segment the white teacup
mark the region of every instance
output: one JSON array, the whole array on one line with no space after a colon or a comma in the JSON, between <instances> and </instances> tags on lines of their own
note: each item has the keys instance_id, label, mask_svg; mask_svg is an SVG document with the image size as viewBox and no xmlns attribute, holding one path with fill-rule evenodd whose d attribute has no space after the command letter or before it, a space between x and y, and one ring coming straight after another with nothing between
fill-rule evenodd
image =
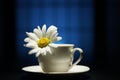
<instances>
[{"instance_id":1,"label":"white teacup","mask_svg":"<svg viewBox=\"0 0 120 80\"><path fill-rule=\"evenodd\" d=\"M72 67L80 62L83 56L82 54L83 52L81 48L74 48L74 44L54 44L58 47L51 47L52 53L53 54L48 54L44 56L45 55L40 55L38 58L39 63L41 67L44 72L66 72ZM73 60L75 51L79 51L80 55L77 61L73 63Z\"/></svg>"}]
</instances>

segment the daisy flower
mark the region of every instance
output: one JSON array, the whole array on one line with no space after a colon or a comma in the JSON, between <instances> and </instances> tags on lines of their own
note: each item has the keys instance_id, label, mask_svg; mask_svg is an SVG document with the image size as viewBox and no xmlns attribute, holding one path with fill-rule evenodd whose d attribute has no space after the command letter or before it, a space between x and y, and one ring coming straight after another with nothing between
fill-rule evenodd
<instances>
[{"instance_id":1,"label":"daisy flower","mask_svg":"<svg viewBox=\"0 0 120 80\"><path fill-rule=\"evenodd\" d=\"M56 46L51 44L54 42L56 42L61 40L63 38L59 36L58 37L57 27L52 25L46 30L46 25L44 24L42 28L42 30L39 26L33 30L33 34L32 32L26 32L26 33L28 37L23 40L28 43L23 46L30 48L31 48L33 49L29 51L29 54L34 54L35 52L36 56L37 57L41 54L42 55L46 55L48 53L52 54L52 52L50 48L51 46L54 47Z\"/></svg>"}]
</instances>

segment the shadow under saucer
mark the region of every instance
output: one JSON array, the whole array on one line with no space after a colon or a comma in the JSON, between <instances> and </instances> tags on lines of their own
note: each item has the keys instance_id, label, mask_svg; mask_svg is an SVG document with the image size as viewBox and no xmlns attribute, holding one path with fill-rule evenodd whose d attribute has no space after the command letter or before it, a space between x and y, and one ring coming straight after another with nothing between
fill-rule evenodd
<instances>
[{"instance_id":1,"label":"shadow under saucer","mask_svg":"<svg viewBox=\"0 0 120 80\"><path fill-rule=\"evenodd\" d=\"M86 80L90 79L90 75L86 73L80 74L81 73L77 74L42 74L34 73L36 74L30 73L25 72L22 76L21 75L22 80L49 80L47 79L52 80L67 80L71 79L76 80Z\"/></svg>"}]
</instances>

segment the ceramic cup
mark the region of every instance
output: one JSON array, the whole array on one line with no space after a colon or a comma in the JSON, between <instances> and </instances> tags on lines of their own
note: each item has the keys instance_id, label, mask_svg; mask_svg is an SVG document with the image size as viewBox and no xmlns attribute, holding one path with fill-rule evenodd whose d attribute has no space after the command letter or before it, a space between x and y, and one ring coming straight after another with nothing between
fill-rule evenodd
<instances>
[{"instance_id":1,"label":"ceramic cup","mask_svg":"<svg viewBox=\"0 0 120 80\"><path fill-rule=\"evenodd\" d=\"M74 44L54 44L58 47L51 47L52 53L53 54L42 55L41 54L38 58L39 63L41 67L44 72L66 72L72 67L80 62L83 56L82 52L83 54L83 52L81 48L74 48ZM73 63L74 53L77 51L79 51L80 56L78 57L80 58L76 59L78 60Z\"/></svg>"}]
</instances>

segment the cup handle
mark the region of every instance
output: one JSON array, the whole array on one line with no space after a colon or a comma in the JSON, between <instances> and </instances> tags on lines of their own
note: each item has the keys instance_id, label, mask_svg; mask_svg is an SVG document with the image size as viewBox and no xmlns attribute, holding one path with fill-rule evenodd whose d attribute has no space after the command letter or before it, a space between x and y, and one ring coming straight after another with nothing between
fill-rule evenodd
<instances>
[{"instance_id":1,"label":"cup handle","mask_svg":"<svg viewBox=\"0 0 120 80\"><path fill-rule=\"evenodd\" d=\"M77 60L78 61L76 61L70 66L72 67L79 63L83 57L83 50L80 48L74 48L73 50L73 54L77 51L79 51L80 56L79 57Z\"/></svg>"}]
</instances>

